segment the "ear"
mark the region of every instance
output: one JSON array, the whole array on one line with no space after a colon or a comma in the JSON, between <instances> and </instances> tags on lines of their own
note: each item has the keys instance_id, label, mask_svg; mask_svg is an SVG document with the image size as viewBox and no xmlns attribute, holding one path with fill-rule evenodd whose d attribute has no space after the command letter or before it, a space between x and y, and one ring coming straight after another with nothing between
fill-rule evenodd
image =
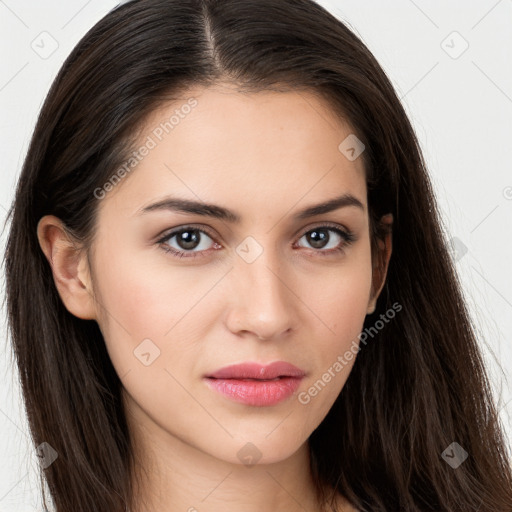
<instances>
[{"instance_id":1,"label":"ear","mask_svg":"<svg viewBox=\"0 0 512 512\"><path fill-rule=\"evenodd\" d=\"M392 214L387 214L382 217L380 222L384 224L386 228L386 233L383 239L378 239L377 243L378 245L377 253L373 259L372 282L372 288L370 298L368 305L367 314L375 312L377 300L384 286L386 280L387 272L392 251L392 231L391 227L393 220Z\"/></svg>"},{"instance_id":2,"label":"ear","mask_svg":"<svg viewBox=\"0 0 512 512\"><path fill-rule=\"evenodd\" d=\"M91 281L85 251L81 251L77 244L68 233L60 219L52 215L46 215L39 220L37 227L37 234L40 246L50 264L55 284L59 294L67 310L78 318L85 319L96 319L95 302L93 297Z\"/></svg>"}]
</instances>

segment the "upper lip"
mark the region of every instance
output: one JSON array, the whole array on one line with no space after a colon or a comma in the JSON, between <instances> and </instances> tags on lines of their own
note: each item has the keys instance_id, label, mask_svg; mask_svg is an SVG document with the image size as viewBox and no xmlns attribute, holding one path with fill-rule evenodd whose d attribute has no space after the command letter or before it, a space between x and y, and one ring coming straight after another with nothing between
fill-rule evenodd
<instances>
[{"instance_id":1,"label":"upper lip","mask_svg":"<svg viewBox=\"0 0 512 512\"><path fill-rule=\"evenodd\" d=\"M210 374L206 375L207 378L242 379L246 378L263 380L272 379L279 377L303 377L305 372L292 364L282 361L278 361L267 365L263 365L253 362L247 362L224 367Z\"/></svg>"}]
</instances>

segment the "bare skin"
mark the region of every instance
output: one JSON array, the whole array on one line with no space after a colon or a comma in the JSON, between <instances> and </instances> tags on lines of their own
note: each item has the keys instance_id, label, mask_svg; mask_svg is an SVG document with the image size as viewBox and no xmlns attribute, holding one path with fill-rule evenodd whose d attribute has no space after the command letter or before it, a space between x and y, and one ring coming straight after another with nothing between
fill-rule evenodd
<instances>
[{"instance_id":1,"label":"bare skin","mask_svg":"<svg viewBox=\"0 0 512 512\"><path fill-rule=\"evenodd\" d=\"M314 495L309 466L308 438L327 414L350 374L355 357L306 405L299 400L350 347L363 327L365 315L373 311L384 283L391 250L391 237L380 245L382 268L371 257L365 175L361 157L351 161L337 147L353 130L338 119L324 102L307 92L241 94L226 86L192 90L182 98L153 112L140 134L138 148L152 137L156 144L124 179L99 200L98 231L88 258L66 234L59 218L45 215L38 224L39 243L52 266L55 282L66 309L79 318L96 320L103 334L111 360L123 384L123 398L140 465L135 476L141 480L134 512L203 511L216 512L321 511ZM226 365L248 361L264 364L280 360L290 362L307 372L296 394L273 406L254 406L238 403L208 388L202 376ZM141 211L144 207L170 196L222 206L240 215L240 222L168 210ZM343 194L352 194L363 206L346 206L300 220L295 214L309 206L324 203ZM158 141L154 131L192 96L198 104ZM163 235L187 226L197 238L196 247L185 245L178 235L161 242ZM257 462L249 467L240 456L240 449L251 450ZM351 231L356 239L349 244L332 228ZM339 495L338 511L356 511ZM145 343L146 365L136 354L144 339ZM322 227L323 247L310 233ZM186 254L179 258L164 247Z\"/></svg>"}]
</instances>

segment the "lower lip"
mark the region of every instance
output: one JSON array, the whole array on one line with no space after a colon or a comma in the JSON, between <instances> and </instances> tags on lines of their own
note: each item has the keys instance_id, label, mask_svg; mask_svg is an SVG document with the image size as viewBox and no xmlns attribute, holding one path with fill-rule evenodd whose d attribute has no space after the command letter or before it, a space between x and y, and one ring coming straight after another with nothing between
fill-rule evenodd
<instances>
[{"instance_id":1,"label":"lower lip","mask_svg":"<svg viewBox=\"0 0 512 512\"><path fill-rule=\"evenodd\" d=\"M206 378L208 385L215 390L233 400L247 405L258 406L269 406L274 405L288 398L297 390L303 378L291 377L283 377L278 380L259 381L257 380L223 379Z\"/></svg>"}]
</instances>

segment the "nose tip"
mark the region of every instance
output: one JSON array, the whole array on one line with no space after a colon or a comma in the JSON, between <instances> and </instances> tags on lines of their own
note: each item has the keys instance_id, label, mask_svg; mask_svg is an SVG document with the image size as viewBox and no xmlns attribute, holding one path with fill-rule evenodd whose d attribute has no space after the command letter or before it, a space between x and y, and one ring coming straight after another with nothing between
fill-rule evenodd
<instances>
[{"instance_id":1,"label":"nose tip","mask_svg":"<svg viewBox=\"0 0 512 512\"><path fill-rule=\"evenodd\" d=\"M228 323L232 332L251 332L260 341L275 339L283 336L291 330L295 323L293 300L293 295L286 284L284 275L278 275L267 265L262 256L258 261L248 264L241 265L238 272L231 277L237 282L233 283L234 298L228 317Z\"/></svg>"}]
</instances>

